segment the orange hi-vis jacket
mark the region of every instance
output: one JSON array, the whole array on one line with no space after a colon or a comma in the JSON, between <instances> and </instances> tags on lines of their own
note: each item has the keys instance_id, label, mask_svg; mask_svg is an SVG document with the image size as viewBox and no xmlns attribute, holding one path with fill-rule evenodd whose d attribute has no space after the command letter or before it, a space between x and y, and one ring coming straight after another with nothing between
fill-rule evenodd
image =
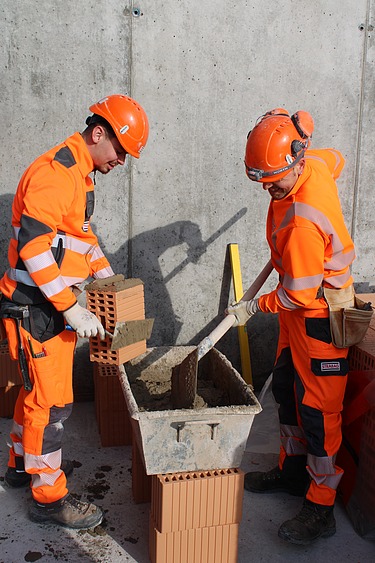
<instances>
[{"instance_id":1,"label":"orange hi-vis jacket","mask_svg":"<svg viewBox=\"0 0 375 563\"><path fill-rule=\"evenodd\" d=\"M51 302L58 311L65 311L75 303L76 299L70 287L79 284L90 276L102 278L114 274L109 264L99 246L98 241L90 226L90 220L94 207L94 185L89 175L94 169L93 161L82 136L77 132L62 143L39 157L30 165L21 178L14 200L12 222L13 234L9 245L8 256L10 267L0 281L0 291L8 298L20 304L36 304L47 300Z\"/></svg>"},{"instance_id":2,"label":"orange hi-vis jacket","mask_svg":"<svg viewBox=\"0 0 375 563\"><path fill-rule=\"evenodd\" d=\"M349 286L353 281L350 271L350 266L355 257L354 245L346 227L335 181L342 171L345 161L340 152L333 149L306 150L304 170L293 188L286 197L280 200L271 200L267 220L267 240L270 247L272 263L279 275L279 284L275 290L259 297L259 308L265 312L275 312L299 309L322 309L327 307L325 300L316 297L320 286L338 289Z\"/></svg>"}]
</instances>

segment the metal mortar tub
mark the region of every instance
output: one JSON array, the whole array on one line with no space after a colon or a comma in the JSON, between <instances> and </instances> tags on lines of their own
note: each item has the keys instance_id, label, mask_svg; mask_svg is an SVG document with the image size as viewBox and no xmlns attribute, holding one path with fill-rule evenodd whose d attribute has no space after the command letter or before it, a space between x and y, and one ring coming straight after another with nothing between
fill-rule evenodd
<instances>
[{"instance_id":1,"label":"metal mortar tub","mask_svg":"<svg viewBox=\"0 0 375 563\"><path fill-rule=\"evenodd\" d=\"M183 360L195 348L190 346L151 348L135 359L120 367L120 380L132 425L133 437L137 442L144 461L145 468L148 475L215 469L236 468L241 464L249 432L255 415L262 410L260 405L251 389L224 355L214 348L199 361L196 409L173 409L171 405L171 378L172 368Z\"/></svg>"}]
</instances>

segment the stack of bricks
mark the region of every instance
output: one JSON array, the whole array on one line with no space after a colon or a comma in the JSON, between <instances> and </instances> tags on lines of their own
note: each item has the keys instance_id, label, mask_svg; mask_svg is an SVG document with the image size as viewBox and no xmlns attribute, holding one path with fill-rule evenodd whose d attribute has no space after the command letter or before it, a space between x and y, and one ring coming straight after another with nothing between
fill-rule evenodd
<instances>
[{"instance_id":1,"label":"stack of bricks","mask_svg":"<svg viewBox=\"0 0 375 563\"><path fill-rule=\"evenodd\" d=\"M21 378L18 369L18 363L10 358L7 341L0 342L0 417L12 417L16 400L22 384Z\"/></svg>"},{"instance_id":2,"label":"stack of bricks","mask_svg":"<svg viewBox=\"0 0 375 563\"><path fill-rule=\"evenodd\" d=\"M239 526L242 518L242 508L244 485L244 473L239 469L219 469L208 471L186 472L152 476L152 492L151 497L149 554L151 563L233 563L237 562Z\"/></svg>"},{"instance_id":3,"label":"stack of bricks","mask_svg":"<svg viewBox=\"0 0 375 563\"><path fill-rule=\"evenodd\" d=\"M132 433L131 424L125 400L122 391L118 371L118 366L98 363L94 361L94 367L93 372L94 376L95 406L96 418L102 447L130 445L132 441Z\"/></svg>"},{"instance_id":4,"label":"stack of bricks","mask_svg":"<svg viewBox=\"0 0 375 563\"><path fill-rule=\"evenodd\" d=\"M136 357L146 351L146 341L144 340L122 347L115 351L111 351L111 339L107 336L105 340L100 340L99 336L90 338L90 359L94 364L95 409L102 446L118 446L131 444L131 425L124 396L119 379L119 365ZM87 308L98 317L104 328L113 335L117 322L140 320L145 319L144 289L143 282L138 279L126 279L122 276L116 276L103 280L97 280L86 286Z\"/></svg>"},{"instance_id":5,"label":"stack of bricks","mask_svg":"<svg viewBox=\"0 0 375 563\"><path fill-rule=\"evenodd\" d=\"M107 279L96 281L86 287L87 303L87 308L97 316L106 330L113 335L115 329L116 323L119 322L145 319L144 287L143 282L139 279L121 279L109 285ZM112 352L110 336L103 341L98 336L90 338L90 359L97 362L109 364L120 365L138 356L146 351L146 341L144 340L122 347L118 350ZM107 281L107 286L103 283Z\"/></svg>"},{"instance_id":6,"label":"stack of bricks","mask_svg":"<svg viewBox=\"0 0 375 563\"><path fill-rule=\"evenodd\" d=\"M375 506L375 487L373 478L375 471L375 370L375 315L373 315L370 325L364 338L360 343L350 348L348 358L350 368L343 410L343 441L337 457L337 464L345 470L339 485L339 491L355 529L360 535L366 537L366 531L373 535L368 538L374 540ZM357 295L362 301L371 303L375 309L375 293Z\"/></svg>"}]
</instances>

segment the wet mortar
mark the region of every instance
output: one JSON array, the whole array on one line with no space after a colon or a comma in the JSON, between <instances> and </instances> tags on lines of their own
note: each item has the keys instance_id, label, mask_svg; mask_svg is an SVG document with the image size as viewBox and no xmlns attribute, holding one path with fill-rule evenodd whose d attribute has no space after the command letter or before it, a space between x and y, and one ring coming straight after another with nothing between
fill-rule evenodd
<instances>
[{"instance_id":1,"label":"wet mortar","mask_svg":"<svg viewBox=\"0 0 375 563\"><path fill-rule=\"evenodd\" d=\"M161 411L173 409L172 398L172 388L171 381L173 368L178 365L196 348L186 346L184 347L162 347L153 349L125 364L125 368L134 398L140 411ZM228 373L234 369L228 360L223 362L223 356L217 362L217 350L212 350L198 362L197 393L193 409L200 409L210 407L217 407L246 404L246 400L243 393L243 389L237 389L229 386Z\"/></svg>"}]
</instances>

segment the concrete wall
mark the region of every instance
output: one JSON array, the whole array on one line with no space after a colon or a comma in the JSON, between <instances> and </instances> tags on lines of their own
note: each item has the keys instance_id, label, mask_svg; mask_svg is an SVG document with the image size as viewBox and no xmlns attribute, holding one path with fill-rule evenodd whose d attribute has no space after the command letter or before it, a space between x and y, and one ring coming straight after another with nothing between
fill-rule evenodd
<instances>
[{"instance_id":1,"label":"concrete wall","mask_svg":"<svg viewBox=\"0 0 375 563\"><path fill-rule=\"evenodd\" d=\"M145 282L147 315L156 319L151 345L198 343L220 320L230 294L230 271L227 258L227 243L239 243L244 288L249 285L269 258L265 235L265 220L269 196L245 177L243 162L246 135L259 115L274 107L285 107L292 112L302 108L311 112L315 120L314 146L333 146L341 150L348 161L339 183L344 214L355 239L358 257L352 269L357 283L368 291L374 291L373 216L375 193L373 188L374 102L374 0L334 0L265 2L240 0L236 3L169 0L131 2L107 0L72 2L2 0L0 27L4 48L0 54L3 141L0 148L0 201L2 205L0 243L1 274L5 269L11 200L22 172L32 159L76 130L83 130L89 104L109 93L129 93L142 104L148 113L151 130L148 144L139 161L129 159L125 170L117 169L106 177L97 177L95 228L116 272L140 278ZM276 320L272 315L259 315L248 324L255 381L263 381L272 366L277 331ZM239 368L237 337L234 329L222 341L219 346ZM276 280L273 275L264 290L273 289Z\"/></svg>"}]
</instances>

